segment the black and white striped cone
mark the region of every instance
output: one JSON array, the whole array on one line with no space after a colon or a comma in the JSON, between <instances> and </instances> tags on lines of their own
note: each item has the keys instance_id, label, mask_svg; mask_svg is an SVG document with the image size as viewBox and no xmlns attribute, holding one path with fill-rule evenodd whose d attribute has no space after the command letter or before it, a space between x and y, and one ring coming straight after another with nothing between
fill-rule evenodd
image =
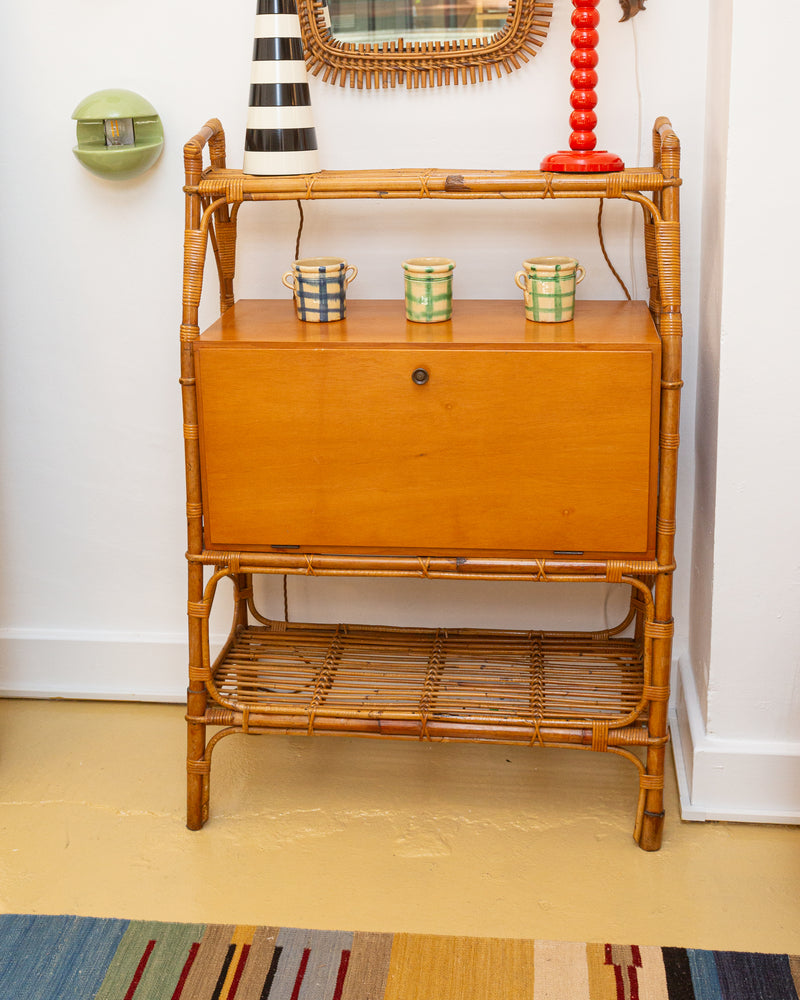
<instances>
[{"instance_id":1,"label":"black and white striped cone","mask_svg":"<svg viewBox=\"0 0 800 1000\"><path fill-rule=\"evenodd\" d=\"M315 173L319 171L318 151L296 0L258 0L249 104L246 129L243 169L245 174L274 175Z\"/></svg>"}]
</instances>

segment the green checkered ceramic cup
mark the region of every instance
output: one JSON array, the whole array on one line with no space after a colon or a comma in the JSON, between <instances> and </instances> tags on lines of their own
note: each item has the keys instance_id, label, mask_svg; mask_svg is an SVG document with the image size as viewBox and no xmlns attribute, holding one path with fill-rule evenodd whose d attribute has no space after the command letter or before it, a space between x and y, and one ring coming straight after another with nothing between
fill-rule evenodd
<instances>
[{"instance_id":1,"label":"green checkered ceramic cup","mask_svg":"<svg viewBox=\"0 0 800 1000\"><path fill-rule=\"evenodd\" d=\"M515 275L515 283L524 293L526 318L531 321L553 323L573 320L576 286L585 276L585 270L576 259L567 257L537 257L528 259L523 262L523 269Z\"/></svg>"},{"instance_id":2,"label":"green checkered ceramic cup","mask_svg":"<svg viewBox=\"0 0 800 1000\"><path fill-rule=\"evenodd\" d=\"M431 323L449 320L452 314L452 273L456 262L442 257L421 257L406 260L402 263L405 281L405 310L407 319L412 322L423 323Z\"/></svg>"}]
</instances>

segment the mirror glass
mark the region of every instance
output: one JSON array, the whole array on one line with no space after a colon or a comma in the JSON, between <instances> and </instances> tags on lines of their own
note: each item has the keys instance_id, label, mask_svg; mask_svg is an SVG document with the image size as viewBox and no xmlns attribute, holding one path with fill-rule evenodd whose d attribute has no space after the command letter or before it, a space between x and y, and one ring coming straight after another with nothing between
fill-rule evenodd
<instances>
[{"instance_id":1,"label":"mirror glass","mask_svg":"<svg viewBox=\"0 0 800 1000\"><path fill-rule=\"evenodd\" d=\"M492 36L503 28L509 13L509 4L490 0L328 0L333 37L339 41L356 44L376 44L402 39L409 41L456 41L462 39L477 39Z\"/></svg>"}]
</instances>

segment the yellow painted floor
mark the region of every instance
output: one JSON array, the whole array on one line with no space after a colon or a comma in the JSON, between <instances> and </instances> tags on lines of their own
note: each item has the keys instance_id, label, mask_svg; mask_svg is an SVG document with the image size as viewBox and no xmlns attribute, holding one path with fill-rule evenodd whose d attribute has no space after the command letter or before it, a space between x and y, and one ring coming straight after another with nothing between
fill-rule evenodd
<instances>
[{"instance_id":1,"label":"yellow painted floor","mask_svg":"<svg viewBox=\"0 0 800 1000\"><path fill-rule=\"evenodd\" d=\"M210 822L195 834L184 827L184 726L181 706L39 701L0 701L0 910L189 921L271 924L307 927L585 940L800 953L800 828L681 822L673 775L668 783L668 816L663 849L654 855L641 852L631 838L637 783L635 768L614 756L558 750L383 742L350 738L232 737L221 742L215 754Z\"/></svg>"}]
</instances>

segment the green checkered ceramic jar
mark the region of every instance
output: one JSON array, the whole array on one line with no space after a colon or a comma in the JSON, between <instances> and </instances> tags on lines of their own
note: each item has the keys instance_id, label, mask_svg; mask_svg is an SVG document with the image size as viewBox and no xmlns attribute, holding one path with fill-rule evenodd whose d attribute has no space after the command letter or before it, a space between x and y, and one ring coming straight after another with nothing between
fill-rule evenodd
<instances>
[{"instance_id":1,"label":"green checkered ceramic jar","mask_svg":"<svg viewBox=\"0 0 800 1000\"><path fill-rule=\"evenodd\" d=\"M524 293L526 318L530 321L552 323L565 322L573 320L576 286L585 276L585 270L576 259L567 257L539 257L526 259L523 263L523 269L515 274L515 283Z\"/></svg>"},{"instance_id":2,"label":"green checkered ceramic jar","mask_svg":"<svg viewBox=\"0 0 800 1000\"><path fill-rule=\"evenodd\" d=\"M452 313L452 274L455 264L452 260L440 257L422 257L405 260L402 264L405 281L405 309L407 319L412 322L423 323L432 323L450 320Z\"/></svg>"}]
</instances>

